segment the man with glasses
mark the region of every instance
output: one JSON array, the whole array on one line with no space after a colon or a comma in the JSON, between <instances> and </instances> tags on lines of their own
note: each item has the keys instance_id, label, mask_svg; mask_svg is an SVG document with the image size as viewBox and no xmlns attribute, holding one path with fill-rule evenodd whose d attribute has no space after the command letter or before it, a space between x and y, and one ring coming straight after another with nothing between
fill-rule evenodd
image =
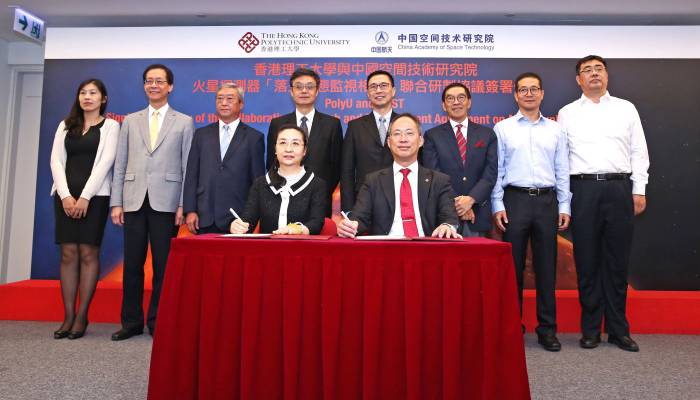
<instances>
[{"instance_id":1,"label":"man with glasses","mask_svg":"<svg viewBox=\"0 0 700 400\"><path fill-rule=\"evenodd\" d=\"M544 96L544 90L540 76L529 71L516 77L516 90L514 97L519 109L515 115L496 124L494 128L498 141L498 179L491 196L495 224L503 233L503 239L511 244L522 315L523 274L528 246L531 242L537 296L538 342L547 351L559 351L562 347L556 336L556 305L555 300L557 245L557 230L566 230L571 220L567 139L558 123L544 117L539 110Z\"/></svg>"},{"instance_id":2,"label":"man with glasses","mask_svg":"<svg viewBox=\"0 0 700 400\"><path fill-rule=\"evenodd\" d=\"M341 124L338 119L330 115L315 110L315 102L319 93L321 79L319 75L311 69L299 68L293 72L290 78L291 96L296 108L294 112L272 119L269 128L267 138L267 169L271 168L276 160L275 151L277 136L280 127L286 124L293 124L300 127L307 134L307 152L304 161L304 166L315 173L325 181L330 195L334 192L340 178L340 169L343 137ZM329 203L326 214L329 218L331 214L331 204Z\"/></svg>"},{"instance_id":3,"label":"man with glasses","mask_svg":"<svg viewBox=\"0 0 700 400\"><path fill-rule=\"evenodd\" d=\"M418 153L423 141L419 120L411 114L401 114L389 125L387 143L393 158L392 165L367 175L363 183L350 216L340 221L338 225L338 236L354 238L357 234L385 235L415 237L430 236L434 237L461 238L456 229L457 217L453 203L452 189L447 175L420 166L418 162Z\"/></svg>"},{"instance_id":4,"label":"man with glasses","mask_svg":"<svg viewBox=\"0 0 700 400\"><path fill-rule=\"evenodd\" d=\"M449 117L449 121L427 131L425 135L425 145L423 151L423 165L449 175L456 195L454 201L456 210L461 222L460 232L464 237L483 236L491 229L491 213L490 194L496 182L497 168L497 139L492 129L475 123L468 120L468 114L471 107L471 94L467 87L461 83L455 82L446 86L442 93L442 106Z\"/></svg>"},{"instance_id":5,"label":"man with glasses","mask_svg":"<svg viewBox=\"0 0 700 400\"><path fill-rule=\"evenodd\" d=\"M583 92L581 97L560 110L558 119L568 137L572 204L572 234L581 309L582 348L596 348L601 340L601 326L604 318L608 341L627 351L639 352L639 346L631 339L626 313L627 278L633 231L634 216L642 213L646 207L645 190L648 179L649 158L641 121L635 106L630 102L610 95L607 90L608 80L607 62L599 56L591 55L579 60L576 65L576 80Z\"/></svg>"},{"instance_id":6,"label":"man with glasses","mask_svg":"<svg viewBox=\"0 0 700 400\"><path fill-rule=\"evenodd\" d=\"M242 212L246 202L249 190L255 179L264 174L264 137L262 133L240 121L239 117L244 104L244 91L234 83L225 83L218 90L215 97L216 111L219 121L196 130L194 136L188 159L183 201L187 227L193 234L214 233L228 233L233 216L230 212L230 208Z\"/></svg>"},{"instance_id":7,"label":"man with glasses","mask_svg":"<svg viewBox=\"0 0 700 400\"><path fill-rule=\"evenodd\" d=\"M171 241L183 221L182 192L188 154L194 129L192 118L176 111L168 105L168 98L173 89L174 80L172 71L163 64L154 64L147 67L143 73L144 90L150 104L146 109L127 115L121 127L115 163L110 204L112 208L111 217L114 224L124 227L123 300L121 314L122 328L111 336L112 340L123 340L142 333L144 325L143 298L144 265L149 242L151 246L153 272L152 293L147 315L147 324L150 334L154 334L159 298Z\"/></svg>"},{"instance_id":8,"label":"man with glasses","mask_svg":"<svg viewBox=\"0 0 700 400\"><path fill-rule=\"evenodd\" d=\"M367 174L392 165L393 158L386 144L387 133L389 124L395 119L397 114L392 111L393 103L396 92L392 75L388 71L378 70L369 74L367 78L367 95L373 111L366 115L349 122L343 145L341 180L341 209L348 213L353 207L358 193Z\"/></svg>"}]
</instances>

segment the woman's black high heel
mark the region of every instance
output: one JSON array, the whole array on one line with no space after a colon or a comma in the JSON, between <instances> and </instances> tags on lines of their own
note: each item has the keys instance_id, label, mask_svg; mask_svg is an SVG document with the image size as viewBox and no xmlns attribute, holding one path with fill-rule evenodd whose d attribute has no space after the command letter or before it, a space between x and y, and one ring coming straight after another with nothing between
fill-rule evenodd
<instances>
[{"instance_id":1,"label":"woman's black high heel","mask_svg":"<svg viewBox=\"0 0 700 400\"><path fill-rule=\"evenodd\" d=\"M85 333L88 325L88 321L86 320L84 328L80 331L70 331L67 337L69 340L73 340L78 339L84 336Z\"/></svg>"},{"instance_id":2,"label":"woman's black high heel","mask_svg":"<svg viewBox=\"0 0 700 400\"><path fill-rule=\"evenodd\" d=\"M54 339L62 339L68 337L70 334L71 333L67 330L59 330L61 329L54 331Z\"/></svg>"}]
</instances>

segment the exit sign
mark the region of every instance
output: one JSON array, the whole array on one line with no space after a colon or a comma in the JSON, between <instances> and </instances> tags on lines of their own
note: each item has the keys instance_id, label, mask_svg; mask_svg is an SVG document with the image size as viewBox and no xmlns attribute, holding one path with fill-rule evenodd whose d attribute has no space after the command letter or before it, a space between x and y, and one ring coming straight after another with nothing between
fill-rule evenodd
<instances>
[{"instance_id":1,"label":"exit sign","mask_svg":"<svg viewBox=\"0 0 700 400\"><path fill-rule=\"evenodd\" d=\"M14 24L13 28L15 32L40 42L43 42L45 38L45 22L29 13L19 8L15 8L14 20Z\"/></svg>"}]
</instances>

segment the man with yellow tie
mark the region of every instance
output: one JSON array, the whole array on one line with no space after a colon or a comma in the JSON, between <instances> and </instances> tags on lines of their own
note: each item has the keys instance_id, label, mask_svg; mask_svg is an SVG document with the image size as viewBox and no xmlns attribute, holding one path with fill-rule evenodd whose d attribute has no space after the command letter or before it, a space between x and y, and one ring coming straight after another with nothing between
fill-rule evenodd
<instances>
[{"instance_id":1,"label":"man with yellow tie","mask_svg":"<svg viewBox=\"0 0 700 400\"><path fill-rule=\"evenodd\" d=\"M148 310L147 325L152 336L155 331L155 323L161 287L170 246L170 239L176 235L178 228L183 222L182 192L188 154L194 130L193 119L169 107L168 98L173 88L173 73L166 65L154 64L147 67L143 74L144 89L150 105L145 109L128 115L122 124L115 163L110 204L112 208L111 215L113 223L124 228L123 298L121 316L122 329L112 334L112 340L123 340L142 333L144 327L143 296L144 266L149 241L151 246L153 270L152 295Z\"/></svg>"}]
</instances>

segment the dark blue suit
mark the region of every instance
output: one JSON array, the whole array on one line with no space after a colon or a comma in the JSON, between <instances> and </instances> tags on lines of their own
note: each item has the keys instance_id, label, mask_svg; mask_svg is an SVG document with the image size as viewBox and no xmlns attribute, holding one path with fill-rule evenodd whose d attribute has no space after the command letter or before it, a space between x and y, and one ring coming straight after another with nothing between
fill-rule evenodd
<instances>
[{"instance_id":1,"label":"dark blue suit","mask_svg":"<svg viewBox=\"0 0 700 400\"><path fill-rule=\"evenodd\" d=\"M233 217L229 211L229 207L241 213L246 203L248 192L254 180L265 173L264 166L264 137L262 133L243 123L239 122L223 160L220 156L219 123L217 122L195 130L187 164L183 198L183 204L185 215L190 212L198 213L200 230L211 231L203 228L214 228L219 231L228 232Z\"/></svg>"},{"instance_id":2,"label":"dark blue suit","mask_svg":"<svg viewBox=\"0 0 700 400\"><path fill-rule=\"evenodd\" d=\"M497 179L498 158L497 149L497 137L492 129L469 121L467 131L467 145L466 164L462 163L456 138L450 122L435 127L425 132L422 160L425 167L439 171L449 175L456 196L467 195L475 199L473 209L475 213L475 223L467 222L469 229L473 232L488 232L491 228L491 207L490 196Z\"/></svg>"}]
</instances>

